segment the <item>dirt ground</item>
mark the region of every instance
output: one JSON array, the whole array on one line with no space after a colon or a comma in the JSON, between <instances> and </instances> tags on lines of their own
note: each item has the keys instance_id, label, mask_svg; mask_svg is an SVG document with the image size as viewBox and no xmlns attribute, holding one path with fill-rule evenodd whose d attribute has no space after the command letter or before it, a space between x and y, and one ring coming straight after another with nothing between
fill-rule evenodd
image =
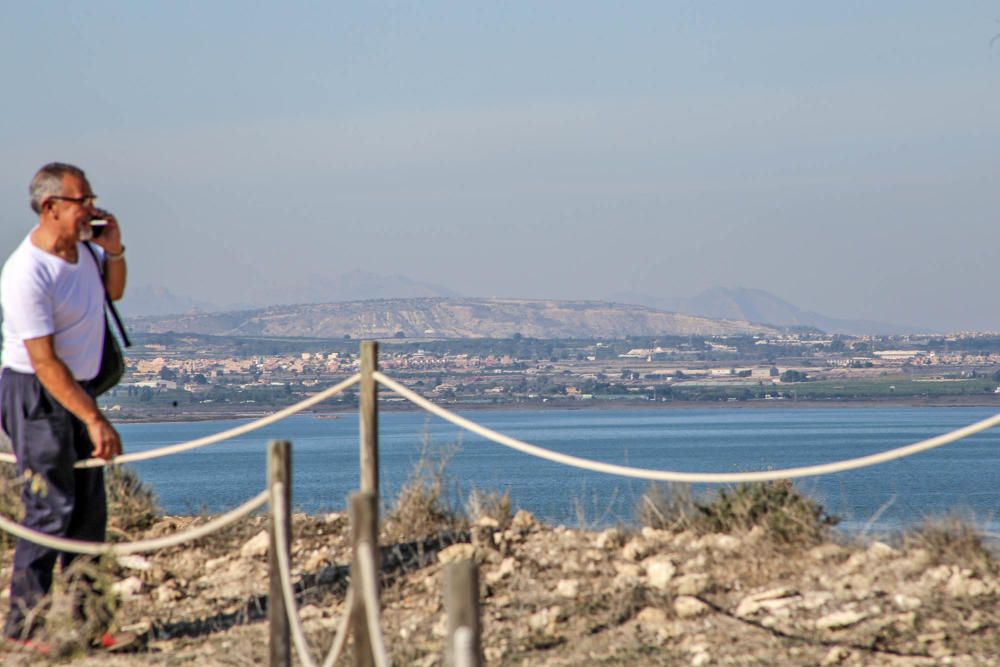
<instances>
[{"instance_id":1,"label":"dirt ground","mask_svg":"<svg viewBox=\"0 0 1000 667\"><path fill-rule=\"evenodd\" d=\"M757 528L748 531L704 534L651 529L592 532L542 525L521 511L505 526L484 517L469 528L409 543L382 539L382 630L394 665L441 665L446 628L442 576L444 563L472 557L479 565L484 655L488 665L1000 665L1000 580L995 560L962 528L944 529L896 544L845 544L833 539L810 545L788 545ZM111 667L129 665L233 665L268 663L266 519L259 515L201 542L142 557L126 557L109 570L121 606L115 618L121 629L142 635L145 644L134 653L81 652L67 634L51 638L65 653L48 662ZM320 661L332 642L348 588L349 528L344 514L295 515L293 556L300 611L312 649ZM169 534L206 518L170 517L161 519L140 538ZM22 665L44 663L36 654L8 650L0 654L3 664ZM4 555L1 584L6 592L12 553Z\"/></svg>"}]
</instances>

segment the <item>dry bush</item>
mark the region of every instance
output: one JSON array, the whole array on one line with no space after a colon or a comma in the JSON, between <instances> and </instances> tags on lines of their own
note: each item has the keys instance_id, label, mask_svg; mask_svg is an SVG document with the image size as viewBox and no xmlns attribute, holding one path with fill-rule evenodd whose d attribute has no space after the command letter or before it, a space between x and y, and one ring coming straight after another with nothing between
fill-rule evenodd
<instances>
[{"instance_id":1,"label":"dry bush","mask_svg":"<svg viewBox=\"0 0 1000 667\"><path fill-rule=\"evenodd\" d=\"M809 545L818 543L826 537L828 528L837 524L840 519L827 514L822 506L804 495L787 479L769 482L742 484L699 498L692 498L689 487L682 485L654 485L643 497L637 510L638 518L644 525L675 530L689 529L704 532L726 533L747 531L755 527L761 527L768 536L780 543Z\"/></svg>"},{"instance_id":2,"label":"dry bush","mask_svg":"<svg viewBox=\"0 0 1000 667\"><path fill-rule=\"evenodd\" d=\"M470 494L466 503L466 514L474 521L481 518L489 518L496 521L500 530L504 530L509 527L512 519L513 513L509 491L500 492L495 490L491 491L485 491L474 489Z\"/></svg>"},{"instance_id":3,"label":"dry bush","mask_svg":"<svg viewBox=\"0 0 1000 667\"><path fill-rule=\"evenodd\" d=\"M689 484L669 483L652 483L641 498L636 509L636 517L641 525L658 529L680 531L691 527L697 512L697 508Z\"/></svg>"},{"instance_id":4,"label":"dry bush","mask_svg":"<svg viewBox=\"0 0 1000 667\"><path fill-rule=\"evenodd\" d=\"M152 489L144 484L133 469L116 465L112 465L105 468L105 482L108 504L109 532L113 535L120 535L128 539L133 533L151 528L160 514L157 498Z\"/></svg>"},{"instance_id":5,"label":"dry bush","mask_svg":"<svg viewBox=\"0 0 1000 667\"><path fill-rule=\"evenodd\" d=\"M927 550L936 563L971 567L983 572L991 572L996 570L996 564L983 541L983 537L972 521L956 514L940 517L931 517L924 520L921 525L903 536L903 545L908 548L922 548Z\"/></svg>"},{"instance_id":6,"label":"dry bush","mask_svg":"<svg viewBox=\"0 0 1000 667\"><path fill-rule=\"evenodd\" d=\"M457 446L434 448L425 437L419 458L391 507L387 511L382 535L390 542L399 542L416 540L459 527L462 523L461 517L448 503L445 496L447 479L445 473L448 464L457 452Z\"/></svg>"}]
</instances>

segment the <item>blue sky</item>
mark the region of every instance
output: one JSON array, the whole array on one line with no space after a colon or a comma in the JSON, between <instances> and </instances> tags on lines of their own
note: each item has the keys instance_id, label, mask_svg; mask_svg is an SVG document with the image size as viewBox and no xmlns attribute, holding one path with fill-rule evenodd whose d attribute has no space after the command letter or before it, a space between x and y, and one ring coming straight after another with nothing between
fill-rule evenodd
<instances>
[{"instance_id":1,"label":"blue sky","mask_svg":"<svg viewBox=\"0 0 1000 667\"><path fill-rule=\"evenodd\" d=\"M0 10L0 76L5 92L0 124L0 253L7 255L32 225L25 186L38 165L56 159L79 163L125 230L133 285L161 285L180 295L217 303L248 302L283 289L293 302L297 287L357 269L437 283L469 296L603 298L622 290L683 297L716 285L760 288L830 316L871 318L943 329L1000 329L1000 291L994 287L1000 256L1000 44L989 45L1000 29L1000 2L693 3L365 3L355 7L323 3L5 3Z\"/></svg>"}]
</instances>

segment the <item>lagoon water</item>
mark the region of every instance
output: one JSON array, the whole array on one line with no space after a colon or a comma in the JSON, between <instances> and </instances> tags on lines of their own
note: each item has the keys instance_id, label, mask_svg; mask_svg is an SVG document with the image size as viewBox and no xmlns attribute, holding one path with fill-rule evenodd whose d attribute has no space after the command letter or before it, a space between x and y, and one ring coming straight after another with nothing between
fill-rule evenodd
<instances>
[{"instance_id":1,"label":"lagoon water","mask_svg":"<svg viewBox=\"0 0 1000 667\"><path fill-rule=\"evenodd\" d=\"M475 411L465 415L497 431L547 448L588 458L642 467L691 471L742 471L807 465L861 456L904 445L985 418L993 412L983 408L864 408L800 409L779 407L754 409L531 410ZM646 487L646 482L577 470L528 456L474 436L423 412L383 412L379 417L382 495L391 499L402 486L426 447L434 457L449 451L452 455L446 469L452 498L466 497L471 489L509 491L514 504L552 522L595 527L632 521L636 504ZM278 437L293 442L293 505L304 511L336 511L344 508L346 497L359 486L357 415L347 413L334 420L300 415L248 435L187 453L134 464L142 479L153 486L166 513L224 512L265 488L267 442ZM880 466L818 478L799 479L798 486L842 519L842 529L854 533L882 534L919 523L924 517L959 510L988 532L1000 532L1000 428L960 442ZM130 424L120 425L127 452L138 452L215 433L245 422L236 421Z\"/></svg>"}]
</instances>

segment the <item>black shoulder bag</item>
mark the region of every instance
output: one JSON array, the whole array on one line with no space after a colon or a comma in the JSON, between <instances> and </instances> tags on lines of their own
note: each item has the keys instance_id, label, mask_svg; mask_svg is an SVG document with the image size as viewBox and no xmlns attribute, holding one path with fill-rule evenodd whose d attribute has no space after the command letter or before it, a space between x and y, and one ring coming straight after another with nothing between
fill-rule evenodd
<instances>
[{"instance_id":1,"label":"black shoulder bag","mask_svg":"<svg viewBox=\"0 0 1000 667\"><path fill-rule=\"evenodd\" d=\"M95 396L105 393L118 384L126 370L122 351L117 340L113 334L106 313L104 319L105 327L105 334L100 367L97 376L89 382ZM94 260L97 266L102 286L104 290L106 308L112 315L116 326L126 347L130 347L131 343L120 317L110 297L104 284L104 272L96 253L90 243L84 243Z\"/></svg>"}]
</instances>

